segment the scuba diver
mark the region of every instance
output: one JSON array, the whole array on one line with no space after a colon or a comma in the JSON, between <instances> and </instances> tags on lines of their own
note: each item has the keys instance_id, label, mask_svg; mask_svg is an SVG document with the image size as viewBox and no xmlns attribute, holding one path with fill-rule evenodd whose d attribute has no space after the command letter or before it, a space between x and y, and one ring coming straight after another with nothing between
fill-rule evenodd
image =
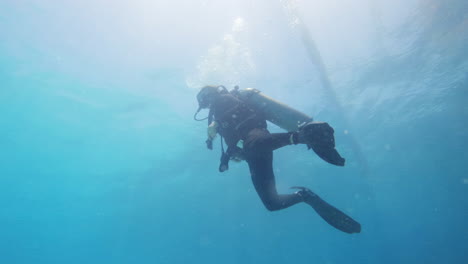
<instances>
[{"instance_id":1,"label":"scuba diver","mask_svg":"<svg viewBox=\"0 0 468 264\"><path fill-rule=\"evenodd\" d=\"M237 86L229 92L224 86L204 86L197 95L199 107L194 116L195 120L200 121L208 119L208 131L207 147L212 150L212 141L218 133L221 137L221 145L222 153L219 171L224 172L229 168L228 164L230 160L240 161L244 160L248 163L253 184L258 195L266 208L271 211L281 210L296 204L304 202L311 206L324 220L332 226L346 233L360 233L361 225L356 221L320 198L317 194L305 187L290 187L298 190L291 194L278 194L273 169L273 151L287 145L305 144L325 161L338 166L344 166L345 161L335 149L334 132L333 128L324 122L315 122L308 116L268 97L257 90L251 88L241 89ZM284 133L270 133L267 128L267 120L288 131ZM209 109L208 117L199 120L197 116L201 109ZM223 138L227 146L226 151L224 147Z\"/></svg>"}]
</instances>

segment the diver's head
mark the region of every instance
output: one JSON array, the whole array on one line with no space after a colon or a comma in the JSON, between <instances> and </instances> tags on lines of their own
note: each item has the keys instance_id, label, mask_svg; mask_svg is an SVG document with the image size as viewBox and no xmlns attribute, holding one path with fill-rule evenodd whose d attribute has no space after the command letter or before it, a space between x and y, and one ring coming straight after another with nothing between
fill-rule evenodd
<instances>
[{"instance_id":1,"label":"diver's head","mask_svg":"<svg viewBox=\"0 0 468 264\"><path fill-rule=\"evenodd\" d=\"M221 85L217 86L204 86L197 95L197 99L198 101L199 107L194 116L195 121L200 121L208 119L208 117L202 119L198 119L197 116L199 112L203 109L210 108L213 102L217 99L220 94L228 93L227 89L224 86Z\"/></svg>"},{"instance_id":2,"label":"diver's head","mask_svg":"<svg viewBox=\"0 0 468 264\"><path fill-rule=\"evenodd\" d=\"M228 92L226 88L224 86L220 85L218 86L204 86L197 95L198 105L199 103L199 109L202 109L209 108L215 99L221 94L226 93Z\"/></svg>"}]
</instances>

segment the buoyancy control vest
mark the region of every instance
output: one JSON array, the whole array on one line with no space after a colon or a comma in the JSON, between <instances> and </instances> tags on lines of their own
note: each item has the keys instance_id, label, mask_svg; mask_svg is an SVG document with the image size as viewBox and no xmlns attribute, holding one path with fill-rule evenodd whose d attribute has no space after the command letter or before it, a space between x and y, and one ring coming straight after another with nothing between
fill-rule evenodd
<instances>
[{"instance_id":1,"label":"buoyancy control vest","mask_svg":"<svg viewBox=\"0 0 468 264\"><path fill-rule=\"evenodd\" d=\"M244 102L243 98L239 97L231 91L230 93L220 95L216 101L212 104L210 109L213 115L213 121L217 122L218 126L218 132L225 140L228 147L236 145L240 139L245 139L249 131L255 128L267 128L266 119L263 115L263 113L251 107Z\"/></svg>"}]
</instances>

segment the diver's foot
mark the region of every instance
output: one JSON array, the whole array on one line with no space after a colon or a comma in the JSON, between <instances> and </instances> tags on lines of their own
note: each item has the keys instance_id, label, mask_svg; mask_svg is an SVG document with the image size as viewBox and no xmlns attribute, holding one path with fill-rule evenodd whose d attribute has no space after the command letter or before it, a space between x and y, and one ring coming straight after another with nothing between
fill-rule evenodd
<instances>
[{"instance_id":1,"label":"diver's foot","mask_svg":"<svg viewBox=\"0 0 468 264\"><path fill-rule=\"evenodd\" d=\"M293 189L300 189L295 193L302 197L303 201L309 205L329 224L339 230L350 234L355 233L361 233L361 225L356 221L347 215L323 200L309 189L304 187L290 187Z\"/></svg>"},{"instance_id":2,"label":"diver's foot","mask_svg":"<svg viewBox=\"0 0 468 264\"><path fill-rule=\"evenodd\" d=\"M300 189L294 193L300 196L304 202L306 202L311 199L313 199L318 196L309 189L305 187L295 186L290 188L293 189Z\"/></svg>"},{"instance_id":3,"label":"diver's foot","mask_svg":"<svg viewBox=\"0 0 468 264\"><path fill-rule=\"evenodd\" d=\"M344 166L345 162L345 159L341 157L335 148L334 130L328 123L324 122L309 122L300 126L297 137L297 143L307 144L308 148L312 148L315 153L321 158L327 162L339 166Z\"/></svg>"}]
</instances>

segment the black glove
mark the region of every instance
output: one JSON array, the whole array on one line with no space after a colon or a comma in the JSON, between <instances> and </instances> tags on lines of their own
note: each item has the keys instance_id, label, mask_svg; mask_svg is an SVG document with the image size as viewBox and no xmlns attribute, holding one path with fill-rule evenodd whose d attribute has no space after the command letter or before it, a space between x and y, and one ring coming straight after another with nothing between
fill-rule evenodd
<instances>
[{"instance_id":1,"label":"black glove","mask_svg":"<svg viewBox=\"0 0 468 264\"><path fill-rule=\"evenodd\" d=\"M222 155L220 161L219 171L222 172L227 171L229 168L229 164L230 156L226 153L222 153Z\"/></svg>"}]
</instances>

